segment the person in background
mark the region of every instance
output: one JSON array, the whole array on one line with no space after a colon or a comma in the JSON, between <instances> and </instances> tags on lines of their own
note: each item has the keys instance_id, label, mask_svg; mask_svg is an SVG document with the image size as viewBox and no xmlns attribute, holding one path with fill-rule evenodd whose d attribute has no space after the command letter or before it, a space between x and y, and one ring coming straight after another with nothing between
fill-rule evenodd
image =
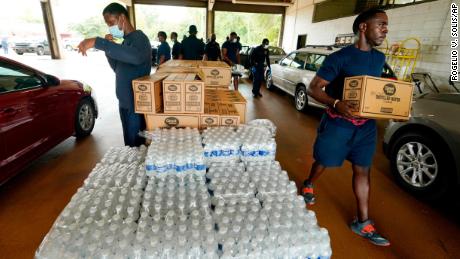
<instances>
[{"instance_id":1,"label":"person in background","mask_svg":"<svg viewBox=\"0 0 460 259\"><path fill-rule=\"evenodd\" d=\"M204 42L196 37L198 31L195 25L191 25L189 28L189 37L188 37L182 41L182 53L183 59L188 60L201 60L203 59L204 51Z\"/></svg>"},{"instance_id":2,"label":"person in background","mask_svg":"<svg viewBox=\"0 0 460 259\"><path fill-rule=\"evenodd\" d=\"M157 37L158 35L158 40L159 40L161 44L160 45L158 48L158 52L157 57L158 65L160 65L167 61L171 59L171 50L169 45L166 41L167 37L167 34L163 31L159 31Z\"/></svg>"},{"instance_id":3,"label":"person in background","mask_svg":"<svg viewBox=\"0 0 460 259\"><path fill-rule=\"evenodd\" d=\"M222 46L222 55L223 61L224 61L231 66L235 68L237 64L240 64L240 57L237 40L237 35L235 32L231 32L229 40L225 42ZM238 89L239 79L240 74L238 73L232 72L234 88L237 92Z\"/></svg>"},{"instance_id":4,"label":"person in background","mask_svg":"<svg viewBox=\"0 0 460 259\"><path fill-rule=\"evenodd\" d=\"M265 66L264 65L266 61L269 70L270 66L269 51L268 52L269 40L267 39L263 39L262 44L254 49L251 54L250 61L253 68L254 73L253 80L253 88L252 92L254 98L263 96L260 92L260 87L264 77Z\"/></svg>"},{"instance_id":5,"label":"person in background","mask_svg":"<svg viewBox=\"0 0 460 259\"><path fill-rule=\"evenodd\" d=\"M8 49L9 47L8 43L8 39L6 36L2 38L1 42L1 46L3 50L5 55L9 54L8 53Z\"/></svg>"},{"instance_id":6,"label":"person in background","mask_svg":"<svg viewBox=\"0 0 460 259\"><path fill-rule=\"evenodd\" d=\"M373 244L381 246L389 246L390 242L379 234L376 230L374 224L369 218L370 178L370 170L377 143L377 128L375 120L352 116L353 104L342 99L343 90L345 77L366 75L380 77L385 63L385 54L373 48L382 44L388 32L388 17L384 10L370 9L358 15L353 24L352 29L357 38L355 43L329 55L326 59L309 85L309 95L316 100L328 106L326 112L323 116L319 125L313 151L314 162L311 168L309 177L304 181L304 187L301 192L307 204L314 204L315 198L313 191L313 185L326 168L341 167L345 159L351 162L353 171L352 186L357 201L357 218L351 222L350 227L353 232L367 239Z\"/></svg>"},{"instance_id":7,"label":"person in background","mask_svg":"<svg viewBox=\"0 0 460 259\"><path fill-rule=\"evenodd\" d=\"M145 129L144 115L134 113L134 96L132 86L132 80L144 76L150 75L152 63L151 49L151 45L147 36L141 30L135 30L129 20L128 12L125 7L117 3L111 3L102 12L105 21L109 28L110 33L103 38L98 37L85 39L78 45L79 53L86 56L88 49L93 48L104 51L109 64L115 73L116 81L116 95L119 101L119 112L121 120L125 145L130 146L139 146L145 142L144 139L138 136L139 132ZM120 39L124 39L121 45L113 42L114 38Z\"/></svg>"},{"instance_id":8,"label":"person in background","mask_svg":"<svg viewBox=\"0 0 460 259\"><path fill-rule=\"evenodd\" d=\"M171 39L173 43L172 52L172 59L176 60L177 59L181 59L181 43L177 41L178 35L176 32L172 32L171 35Z\"/></svg>"},{"instance_id":9,"label":"person in background","mask_svg":"<svg viewBox=\"0 0 460 259\"><path fill-rule=\"evenodd\" d=\"M206 44L205 49L205 54L203 60L207 60L214 61L222 60L221 55L221 51L219 43L216 42L216 35L213 33L211 36L211 40Z\"/></svg>"},{"instance_id":10,"label":"person in background","mask_svg":"<svg viewBox=\"0 0 460 259\"><path fill-rule=\"evenodd\" d=\"M241 37L237 36L238 51L239 53L242 49L242 44L240 42L240 38Z\"/></svg>"}]
</instances>

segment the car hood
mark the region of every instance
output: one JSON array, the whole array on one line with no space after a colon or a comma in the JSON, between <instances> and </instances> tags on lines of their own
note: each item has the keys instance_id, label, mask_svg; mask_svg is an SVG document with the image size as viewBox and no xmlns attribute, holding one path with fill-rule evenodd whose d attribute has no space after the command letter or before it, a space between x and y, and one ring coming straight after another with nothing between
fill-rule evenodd
<instances>
[{"instance_id":1,"label":"car hood","mask_svg":"<svg viewBox=\"0 0 460 259\"><path fill-rule=\"evenodd\" d=\"M457 119L458 114L460 114L460 94L428 94L415 99L413 104L412 109L411 115L413 119L426 122L429 121L434 122L438 124L447 129L455 130L460 128L460 120Z\"/></svg>"},{"instance_id":2,"label":"car hood","mask_svg":"<svg viewBox=\"0 0 460 259\"><path fill-rule=\"evenodd\" d=\"M84 83L77 80L71 80L63 79L59 81L61 82L60 86L61 86L63 90L74 91L82 91L86 93L91 94L92 90L92 88L88 85Z\"/></svg>"},{"instance_id":3,"label":"car hood","mask_svg":"<svg viewBox=\"0 0 460 259\"><path fill-rule=\"evenodd\" d=\"M454 93L441 93L439 94L431 93L422 96L417 99L420 100L430 100L439 102L443 102L460 105L460 94Z\"/></svg>"}]
</instances>

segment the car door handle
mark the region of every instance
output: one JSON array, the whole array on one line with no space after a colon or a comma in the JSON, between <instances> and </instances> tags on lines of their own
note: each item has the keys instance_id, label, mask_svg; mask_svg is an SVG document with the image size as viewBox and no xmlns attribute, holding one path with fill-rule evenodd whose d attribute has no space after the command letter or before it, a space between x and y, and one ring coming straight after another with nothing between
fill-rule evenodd
<instances>
[{"instance_id":1,"label":"car door handle","mask_svg":"<svg viewBox=\"0 0 460 259\"><path fill-rule=\"evenodd\" d=\"M8 116L12 116L18 113L18 110L13 108L7 108L2 111L1 112L1 113L6 115Z\"/></svg>"}]
</instances>

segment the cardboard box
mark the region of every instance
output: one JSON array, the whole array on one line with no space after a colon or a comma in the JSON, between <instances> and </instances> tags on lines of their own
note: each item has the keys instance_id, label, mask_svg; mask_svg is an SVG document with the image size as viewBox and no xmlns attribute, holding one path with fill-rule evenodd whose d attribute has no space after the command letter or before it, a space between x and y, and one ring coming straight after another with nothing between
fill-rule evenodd
<instances>
[{"instance_id":1,"label":"cardboard box","mask_svg":"<svg viewBox=\"0 0 460 259\"><path fill-rule=\"evenodd\" d=\"M206 86L227 86L227 89L231 81L231 67L224 62L220 61L198 61L198 67L201 71L200 75Z\"/></svg>"},{"instance_id":2,"label":"cardboard box","mask_svg":"<svg viewBox=\"0 0 460 259\"><path fill-rule=\"evenodd\" d=\"M163 84L163 89L164 109L164 113L181 113L184 109L185 106L184 99L185 88L184 81L187 75L188 74L174 73L168 76L168 77L164 79Z\"/></svg>"},{"instance_id":3,"label":"cardboard box","mask_svg":"<svg viewBox=\"0 0 460 259\"><path fill-rule=\"evenodd\" d=\"M220 90L222 91L217 91L217 96L218 94L221 103L232 103L235 107L237 111L240 116L240 123L244 124L246 122L245 117L246 119L246 99L242 96L240 92L236 91L228 90Z\"/></svg>"},{"instance_id":4,"label":"cardboard box","mask_svg":"<svg viewBox=\"0 0 460 259\"><path fill-rule=\"evenodd\" d=\"M157 71L159 72L166 73L194 73L198 74L201 70L198 67L198 61L192 60L170 60L160 65Z\"/></svg>"},{"instance_id":5,"label":"cardboard box","mask_svg":"<svg viewBox=\"0 0 460 259\"><path fill-rule=\"evenodd\" d=\"M219 108L220 122L220 126L238 126L240 123L240 117L234 105L230 103L220 103L218 104Z\"/></svg>"},{"instance_id":6,"label":"cardboard box","mask_svg":"<svg viewBox=\"0 0 460 259\"><path fill-rule=\"evenodd\" d=\"M353 77L345 78L343 97L343 99L351 102L356 106L353 110L354 115L366 118L380 118L389 119L408 120L411 109L413 93L413 84L411 83L367 76L361 76L357 77Z\"/></svg>"},{"instance_id":7,"label":"cardboard box","mask_svg":"<svg viewBox=\"0 0 460 259\"><path fill-rule=\"evenodd\" d=\"M205 129L203 128L211 127L220 126L220 121L219 108L218 103L214 102L209 102L211 103L205 103L204 108L204 114L200 114L200 128Z\"/></svg>"},{"instance_id":8,"label":"cardboard box","mask_svg":"<svg viewBox=\"0 0 460 259\"><path fill-rule=\"evenodd\" d=\"M162 112L163 108L163 90L162 83L167 74L158 73L152 75L143 77L133 80L132 87L133 85L135 113L153 114Z\"/></svg>"},{"instance_id":9,"label":"cardboard box","mask_svg":"<svg viewBox=\"0 0 460 259\"><path fill-rule=\"evenodd\" d=\"M216 86L210 85L206 85L206 89L209 90L207 89L212 90L230 90L230 85L222 85Z\"/></svg>"},{"instance_id":10,"label":"cardboard box","mask_svg":"<svg viewBox=\"0 0 460 259\"><path fill-rule=\"evenodd\" d=\"M184 113L204 113L204 108L205 90L203 81L195 79L195 74L191 74L186 78L185 85L185 108Z\"/></svg>"},{"instance_id":11,"label":"cardboard box","mask_svg":"<svg viewBox=\"0 0 460 259\"><path fill-rule=\"evenodd\" d=\"M169 114L145 114L145 118L146 122L147 130L153 130L157 128L185 127L199 128L200 115Z\"/></svg>"},{"instance_id":12,"label":"cardboard box","mask_svg":"<svg viewBox=\"0 0 460 259\"><path fill-rule=\"evenodd\" d=\"M204 84L202 80L197 79L197 75L193 73L186 74L182 73L173 73L163 80L164 113L178 114L183 113L204 113Z\"/></svg>"}]
</instances>

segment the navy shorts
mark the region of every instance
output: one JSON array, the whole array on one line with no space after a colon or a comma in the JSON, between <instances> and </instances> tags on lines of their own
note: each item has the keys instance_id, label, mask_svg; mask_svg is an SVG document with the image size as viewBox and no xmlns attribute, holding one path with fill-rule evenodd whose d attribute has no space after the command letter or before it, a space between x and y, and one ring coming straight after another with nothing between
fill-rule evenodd
<instances>
[{"instance_id":1,"label":"navy shorts","mask_svg":"<svg viewBox=\"0 0 460 259\"><path fill-rule=\"evenodd\" d=\"M372 162L376 147L377 135L376 121L371 119L367 121L364 125L356 126L347 120L340 118L332 118L326 114L324 114L318 127L317 136L314 146L314 159L320 164L326 167L339 167L343 165L344 160L348 160L354 165L365 167L370 167Z\"/></svg>"}]
</instances>

